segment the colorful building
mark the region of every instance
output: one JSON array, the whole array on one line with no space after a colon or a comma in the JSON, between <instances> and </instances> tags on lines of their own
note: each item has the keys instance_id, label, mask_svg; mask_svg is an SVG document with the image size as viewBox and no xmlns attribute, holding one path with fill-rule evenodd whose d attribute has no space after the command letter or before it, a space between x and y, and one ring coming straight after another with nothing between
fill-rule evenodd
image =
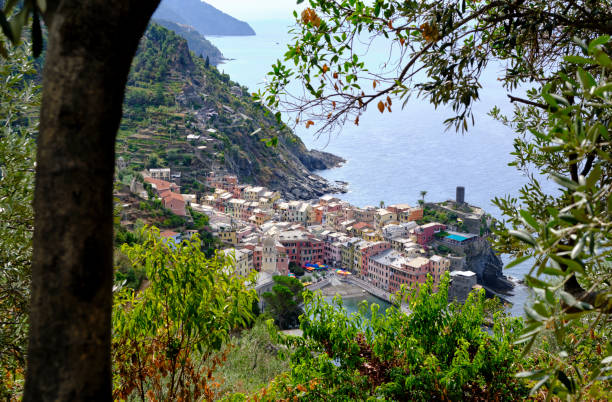
<instances>
[{"instance_id":1,"label":"colorful building","mask_svg":"<svg viewBox=\"0 0 612 402\"><path fill-rule=\"evenodd\" d=\"M446 230L446 225L436 222L432 222L418 227L414 230L417 237L417 243L422 246L426 246L428 244L434 239L435 234L440 232Z\"/></svg>"}]
</instances>

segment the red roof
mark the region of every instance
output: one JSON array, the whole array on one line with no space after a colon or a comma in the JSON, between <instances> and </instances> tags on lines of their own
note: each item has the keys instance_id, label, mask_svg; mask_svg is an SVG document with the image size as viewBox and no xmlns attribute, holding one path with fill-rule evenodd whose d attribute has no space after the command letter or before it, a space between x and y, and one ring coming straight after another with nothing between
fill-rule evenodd
<instances>
[{"instance_id":1,"label":"red roof","mask_svg":"<svg viewBox=\"0 0 612 402\"><path fill-rule=\"evenodd\" d=\"M175 200L180 201L184 203L184 199L182 195L170 191L166 191L160 196L165 200L163 201Z\"/></svg>"},{"instance_id":2,"label":"red roof","mask_svg":"<svg viewBox=\"0 0 612 402\"><path fill-rule=\"evenodd\" d=\"M160 233L160 236L165 238L172 237L173 237L179 234L179 233L173 231L167 230Z\"/></svg>"},{"instance_id":3,"label":"red roof","mask_svg":"<svg viewBox=\"0 0 612 402\"><path fill-rule=\"evenodd\" d=\"M360 222L352 226L356 230L360 230L364 228L365 227L372 227L371 225L365 222Z\"/></svg>"},{"instance_id":4,"label":"red roof","mask_svg":"<svg viewBox=\"0 0 612 402\"><path fill-rule=\"evenodd\" d=\"M155 186L158 191L162 191L164 189L168 189L171 187L172 183L163 180L157 179L155 179L151 177L146 177L145 176L144 181L151 184Z\"/></svg>"}]
</instances>

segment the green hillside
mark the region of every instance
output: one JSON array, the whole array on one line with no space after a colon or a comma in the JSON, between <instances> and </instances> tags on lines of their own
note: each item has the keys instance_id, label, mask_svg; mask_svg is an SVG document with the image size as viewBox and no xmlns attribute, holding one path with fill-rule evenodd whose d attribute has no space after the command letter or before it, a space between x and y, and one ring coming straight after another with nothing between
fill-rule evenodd
<instances>
[{"instance_id":1,"label":"green hillside","mask_svg":"<svg viewBox=\"0 0 612 402\"><path fill-rule=\"evenodd\" d=\"M186 39L190 50L196 55L205 59L208 57L211 65L212 64L216 66L224 60L223 55L220 50L203 36L194 28L190 26L173 22L168 20L160 19L156 19L154 22L178 34L185 39Z\"/></svg>"},{"instance_id":2,"label":"green hillside","mask_svg":"<svg viewBox=\"0 0 612 402\"><path fill-rule=\"evenodd\" d=\"M191 53L185 39L157 24L151 24L142 41L133 63L126 91L123 119L117 140L117 153L134 169L157 167L170 167L181 174L181 184L186 191L203 189L205 175L213 169L237 174L243 182L265 185L283 192L287 198L311 197L335 190L320 178L312 174L312 170L330 167L341 161L338 157L321 152L307 150L299 138L288 130L278 132L273 116L266 116L262 107L253 102L247 91L213 66L206 66L205 60ZM276 135L280 139L276 148L267 147L263 141Z\"/></svg>"}]
</instances>

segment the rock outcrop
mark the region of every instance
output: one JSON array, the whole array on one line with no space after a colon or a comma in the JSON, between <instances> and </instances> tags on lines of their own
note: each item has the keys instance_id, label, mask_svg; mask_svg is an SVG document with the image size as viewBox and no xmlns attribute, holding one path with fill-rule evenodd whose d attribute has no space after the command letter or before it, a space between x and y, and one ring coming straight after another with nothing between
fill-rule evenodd
<instances>
[{"instance_id":1,"label":"rock outcrop","mask_svg":"<svg viewBox=\"0 0 612 402\"><path fill-rule=\"evenodd\" d=\"M465 248L466 260L466 268L471 271L477 274L478 283L488 287L497 292L507 292L513 288L513 284L507 279L503 273L503 264L500 257L494 251L488 241L483 239L482 241L476 242Z\"/></svg>"}]
</instances>

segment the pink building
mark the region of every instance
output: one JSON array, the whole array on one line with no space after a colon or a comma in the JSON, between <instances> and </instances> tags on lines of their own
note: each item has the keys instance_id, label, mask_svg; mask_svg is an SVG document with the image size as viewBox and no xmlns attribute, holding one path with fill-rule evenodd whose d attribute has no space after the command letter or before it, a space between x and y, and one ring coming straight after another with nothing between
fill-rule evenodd
<instances>
[{"instance_id":1,"label":"pink building","mask_svg":"<svg viewBox=\"0 0 612 402\"><path fill-rule=\"evenodd\" d=\"M309 233L298 230L282 232L279 236L278 241L284 246L288 258L288 262L294 262L301 266L306 263L323 262L324 256L324 242L316 238Z\"/></svg>"},{"instance_id":2,"label":"pink building","mask_svg":"<svg viewBox=\"0 0 612 402\"><path fill-rule=\"evenodd\" d=\"M373 285L385 291L389 291L390 275L390 266L404 260L404 257L397 251L390 249L372 256L368 260L368 271L365 279Z\"/></svg>"},{"instance_id":3,"label":"pink building","mask_svg":"<svg viewBox=\"0 0 612 402\"><path fill-rule=\"evenodd\" d=\"M407 285L412 288L417 283L425 283L428 274L431 270L431 263L429 259L421 257L419 257L409 260L403 261L397 266L390 266L389 291L393 293L399 290L401 285Z\"/></svg>"},{"instance_id":4,"label":"pink building","mask_svg":"<svg viewBox=\"0 0 612 402\"><path fill-rule=\"evenodd\" d=\"M324 242L324 253L323 262L328 265L337 266L341 264L342 258L342 253L341 255L342 248L342 244L339 242Z\"/></svg>"},{"instance_id":5,"label":"pink building","mask_svg":"<svg viewBox=\"0 0 612 402\"><path fill-rule=\"evenodd\" d=\"M161 194L162 200L162 205L166 208L170 210L176 215L181 216L186 216L187 214L185 208L186 204L181 194L179 194L169 191L165 191Z\"/></svg>"},{"instance_id":6,"label":"pink building","mask_svg":"<svg viewBox=\"0 0 612 402\"><path fill-rule=\"evenodd\" d=\"M386 242L376 242L372 243L368 243L360 249L361 253L361 271L359 274L362 278L366 278L368 274L369 259L373 256L390 249L391 247L390 243Z\"/></svg>"},{"instance_id":7,"label":"pink building","mask_svg":"<svg viewBox=\"0 0 612 402\"><path fill-rule=\"evenodd\" d=\"M446 230L446 225L437 222L433 222L417 227L415 231L417 238L417 243L422 246L425 246L433 240L435 234L441 231Z\"/></svg>"},{"instance_id":8,"label":"pink building","mask_svg":"<svg viewBox=\"0 0 612 402\"><path fill-rule=\"evenodd\" d=\"M276 264L276 270L283 275L287 275L289 272L288 265L289 267L289 260L288 256L286 252L286 248L281 246L277 246L276 249L277 253Z\"/></svg>"}]
</instances>

